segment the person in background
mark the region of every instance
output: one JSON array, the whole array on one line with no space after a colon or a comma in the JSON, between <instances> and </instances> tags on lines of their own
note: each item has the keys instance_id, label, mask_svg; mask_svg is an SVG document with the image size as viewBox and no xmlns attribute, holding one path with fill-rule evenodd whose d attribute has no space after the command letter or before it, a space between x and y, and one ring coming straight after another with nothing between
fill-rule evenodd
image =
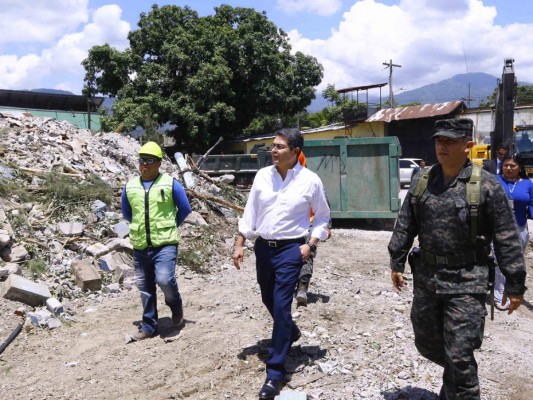
<instances>
[{"instance_id":1,"label":"person in background","mask_svg":"<svg viewBox=\"0 0 533 400\"><path fill-rule=\"evenodd\" d=\"M481 399L477 364L474 353L482 345L486 312L485 303L489 280L489 257L491 240L494 244L496 256L507 278L506 293L510 300L509 315L521 305L525 289L526 268L513 213L503 190L496 177L473 164L467 157L473 144L472 138L473 122L469 118L437 120L435 126L436 132L433 136L438 163L429 170L426 180L422 180L423 174L417 175L404 200L388 246L393 287L401 291L405 284L403 274L408 254L413 275L413 299L411 313L416 348L422 356L444 368L439 400L453 400L460 399L477 400ZM469 183L479 195L479 201L475 208L470 208L466 196ZM416 235L421 245L409 253ZM426 182L425 187L418 182Z\"/></svg>"},{"instance_id":2,"label":"person in background","mask_svg":"<svg viewBox=\"0 0 533 400\"><path fill-rule=\"evenodd\" d=\"M176 282L175 269L179 239L178 228L188 215L191 210L185 191L178 181L167 174L159 172L163 155L160 146L154 142L148 142L138 151L140 176L135 177L128 181L122 193L121 204L123 216L129 223L129 238L133 248L133 259L137 286L141 294L141 300L143 308L142 321L138 331L130 336L134 342L155 336L158 328L158 318L156 284L162 289L166 302L172 312L172 320L175 326L181 327L184 321L182 299Z\"/></svg>"},{"instance_id":3,"label":"person in background","mask_svg":"<svg viewBox=\"0 0 533 400\"><path fill-rule=\"evenodd\" d=\"M422 171L426 169L426 162L423 160L421 160L418 167L413 168L411 179L412 182L414 177L419 171L423 170Z\"/></svg>"},{"instance_id":4,"label":"person in background","mask_svg":"<svg viewBox=\"0 0 533 400\"><path fill-rule=\"evenodd\" d=\"M522 252L525 253L526 246L529 241L529 235L527 221L530 206L533 206L533 183L528 178L521 158L519 154L515 154L507 153L502 159L502 173L497 177L504 189L513 210L519 233L520 241L522 248ZM494 298L495 307L500 310L507 310L510 304L504 290L506 281L505 276L496 263L495 275Z\"/></svg>"},{"instance_id":5,"label":"person in background","mask_svg":"<svg viewBox=\"0 0 533 400\"><path fill-rule=\"evenodd\" d=\"M300 273L297 287L296 292L296 300L298 306L307 306L308 299L307 297L307 293L309 289L310 280L311 280L313 273L314 258L316 257L316 251L312 251L309 257L305 261ZM301 151L298 160L299 164L303 167L307 168L306 162L306 158L303 151ZM328 234L326 240L331 237L331 228L332 222L330 217L327 229ZM309 230L311 233L312 227L314 213L311 209L310 218L310 226ZM328 205L329 207L329 200Z\"/></svg>"},{"instance_id":6,"label":"person in background","mask_svg":"<svg viewBox=\"0 0 533 400\"><path fill-rule=\"evenodd\" d=\"M257 238L254 244L257 280L260 286L262 301L273 318L272 340L266 365L266 380L259 393L259 399L274 399L279 393L286 378L285 361L292 345L302 334L292 319L291 308L295 289L302 266L321 240L326 239L330 210L327 204L322 183L319 176L298 164L298 158L304 143L303 134L297 129L282 129L276 132L272 147L272 157L273 165L260 169L256 175L242 217L239 222L233 257L234 266L239 269L244 256L243 246L245 239ZM313 228L308 240L310 210L314 212Z\"/></svg>"},{"instance_id":7,"label":"person in background","mask_svg":"<svg viewBox=\"0 0 533 400\"><path fill-rule=\"evenodd\" d=\"M491 173L496 175L501 174L501 165L503 157L506 154L510 151L509 145L501 143L503 144L498 145L496 154L497 158L492 160L486 161L483 164L483 169Z\"/></svg>"}]
</instances>

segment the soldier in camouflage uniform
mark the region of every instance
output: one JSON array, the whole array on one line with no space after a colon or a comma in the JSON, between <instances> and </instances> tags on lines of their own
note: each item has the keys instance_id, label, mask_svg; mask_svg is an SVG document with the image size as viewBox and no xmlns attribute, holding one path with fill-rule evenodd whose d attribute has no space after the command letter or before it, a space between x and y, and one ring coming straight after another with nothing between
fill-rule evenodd
<instances>
[{"instance_id":1,"label":"soldier in camouflage uniform","mask_svg":"<svg viewBox=\"0 0 533 400\"><path fill-rule=\"evenodd\" d=\"M433 135L438 162L429 172L426 190L422 193L416 193L418 182L424 174L417 174L405 198L388 247L391 258L392 279L394 287L400 290L404 286L403 273L408 254L414 281L414 295L411 313L411 319L415 335L415 344L420 354L444 368L440 399L480 399L480 389L474 352L482 343L486 311L485 304L489 276L488 259L491 239L494 243L495 255L507 279L505 290L510 302L509 315L522 303L525 290L526 269L513 213L501 185L492 174L482 170L477 222L474 227L472 214L476 213L466 201L466 186L471 179L473 166L466 156L473 144L471 138L473 125L470 119L437 120L435 124L437 132ZM414 238L418 235L420 248L409 254Z\"/></svg>"}]
</instances>

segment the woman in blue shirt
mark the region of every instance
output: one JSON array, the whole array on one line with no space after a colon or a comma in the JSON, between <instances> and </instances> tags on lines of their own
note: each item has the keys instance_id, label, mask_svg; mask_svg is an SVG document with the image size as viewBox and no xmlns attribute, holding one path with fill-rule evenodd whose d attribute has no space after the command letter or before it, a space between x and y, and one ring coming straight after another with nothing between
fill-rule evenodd
<instances>
[{"instance_id":1,"label":"woman in blue shirt","mask_svg":"<svg viewBox=\"0 0 533 400\"><path fill-rule=\"evenodd\" d=\"M529 206L533 206L533 184L528 178L524 168L523 162L519 154L506 153L502 161L502 168L501 175L496 175L504 189L514 212L516 222L518 227L522 248L524 253L529 239L529 234L527 225L528 211ZM506 310L509 306L508 302L502 305L502 299L504 291L505 277L497 265L496 270L494 297L496 307L501 310Z\"/></svg>"}]
</instances>

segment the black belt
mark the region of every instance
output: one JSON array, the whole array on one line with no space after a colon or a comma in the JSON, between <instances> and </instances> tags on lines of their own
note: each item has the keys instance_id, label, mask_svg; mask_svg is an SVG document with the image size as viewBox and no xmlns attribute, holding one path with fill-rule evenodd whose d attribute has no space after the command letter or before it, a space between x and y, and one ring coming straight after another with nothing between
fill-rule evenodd
<instances>
[{"instance_id":1,"label":"black belt","mask_svg":"<svg viewBox=\"0 0 533 400\"><path fill-rule=\"evenodd\" d=\"M421 257L422 261L433 265L462 266L475 264L484 265L487 261L487 256L478 254L475 250L471 250L460 253L452 254L440 255L421 249Z\"/></svg>"},{"instance_id":2,"label":"black belt","mask_svg":"<svg viewBox=\"0 0 533 400\"><path fill-rule=\"evenodd\" d=\"M276 248L284 246L288 244L294 243L298 243L303 244L307 241L305 237L291 239L273 240L268 240L261 237L259 237L256 239L268 245L269 247Z\"/></svg>"}]
</instances>

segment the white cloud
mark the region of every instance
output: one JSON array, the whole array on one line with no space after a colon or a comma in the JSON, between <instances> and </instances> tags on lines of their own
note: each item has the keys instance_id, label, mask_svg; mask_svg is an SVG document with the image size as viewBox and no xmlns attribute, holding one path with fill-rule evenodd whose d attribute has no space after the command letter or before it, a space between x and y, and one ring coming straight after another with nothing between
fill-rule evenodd
<instances>
[{"instance_id":1,"label":"white cloud","mask_svg":"<svg viewBox=\"0 0 533 400\"><path fill-rule=\"evenodd\" d=\"M11 0L0 0L0 7L0 44L32 42L49 43L59 37L66 31L74 29L80 25L87 22L89 17L87 9L89 0L54 0L53 2L46 0L33 0L29 1Z\"/></svg>"},{"instance_id":2,"label":"white cloud","mask_svg":"<svg viewBox=\"0 0 533 400\"><path fill-rule=\"evenodd\" d=\"M326 16L334 14L339 11L342 5L342 0L277 0L277 7L290 14L293 14L301 12L305 12L316 13L316 14Z\"/></svg>"},{"instance_id":3,"label":"white cloud","mask_svg":"<svg viewBox=\"0 0 533 400\"><path fill-rule=\"evenodd\" d=\"M402 0L398 6L387 6L372 0L362 0L356 2L344 15L342 21L327 39L313 40L305 38L297 31L288 31L293 50L315 56L325 68L324 79L319 89L323 89L327 84L332 83L338 88L342 88L388 82L389 70L382 64L391 60L402 67L393 69L393 89L403 87L411 89L468 72L482 72L500 76L505 58L513 57L516 61L515 70L520 81L533 82L533 54L530 50L530 42L533 35L533 24L498 26L494 24L496 8L484 6L482 0L440 0L436 1Z\"/></svg>"},{"instance_id":4,"label":"white cloud","mask_svg":"<svg viewBox=\"0 0 533 400\"><path fill-rule=\"evenodd\" d=\"M115 5L109 5L98 8L92 16L92 22L85 25L81 31L73 33L66 33L51 47L42 49L39 55L31 54L19 58L13 55L0 57L0 88L5 87L21 89L29 89L37 87L49 87L72 91L79 94L83 84L84 70L80 63L88 56L88 50L94 45L107 43L121 50L128 46L127 36L130 29L129 23L121 20L122 9Z\"/></svg>"}]
</instances>

